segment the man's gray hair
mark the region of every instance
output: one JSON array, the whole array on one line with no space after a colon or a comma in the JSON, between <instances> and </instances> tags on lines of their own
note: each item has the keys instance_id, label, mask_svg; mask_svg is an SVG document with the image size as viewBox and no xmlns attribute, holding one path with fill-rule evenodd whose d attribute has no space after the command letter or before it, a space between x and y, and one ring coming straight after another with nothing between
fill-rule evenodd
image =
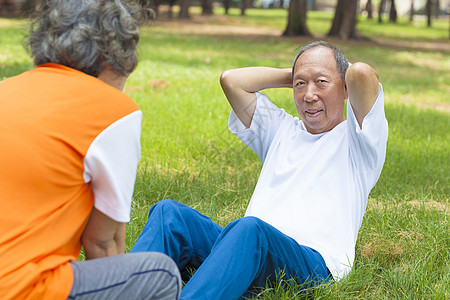
<instances>
[{"instance_id":1,"label":"man's gray hair","mask_svg":"<svg viewBox=\"0 0 450 300\"><path fill-rule=\"evenodd\" d=\"M343 83L344 81L345 83L345 75L347 70L349 66L349 62L345 56L336 46L332 45L327 42L323 41L315 41L300 48L300 49L294 60L292 68L292 76L294 75L295 67L297 61L300 56L305 52L313 48L320 47L326 47L332 49L336 63L338 72Z\"/></svg>"},{"instance_id":2,"label":"man's gray hair","mask_svg":"<svg viewBox=\"0 0 450 300\"><path fill-rule=\"evenodd\" d=\"M152 12L148 8L145 0L136 1L118 0L45 0L37 18L32 22L27 42L27 46L37 66L46 63L54 63L64 65L76 69L93 76L98 77L99 73L107 67L119 75L127 76L137 67L136 47L139 40L139 26L152 17Z\"/></svg>"}]
</instances>

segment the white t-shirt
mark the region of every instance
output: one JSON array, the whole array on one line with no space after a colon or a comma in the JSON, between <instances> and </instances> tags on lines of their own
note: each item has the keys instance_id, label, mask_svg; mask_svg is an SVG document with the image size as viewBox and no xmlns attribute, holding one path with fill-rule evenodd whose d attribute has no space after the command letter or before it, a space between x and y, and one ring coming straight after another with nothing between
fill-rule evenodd
<instances>
[{"instance_id":1,"label":"white t-shirt","mask_svg":"<svg viewBox=\"0 0 450 300\"><path fill-rule=\"evenodd\" d=\"M232 110L229 121L229 129L259 156L263 164L259 178L245 215L258 217L294 239L300 244L313 248L321 254L334 278L338 280L350 271L354 261L356 240L366 207L368 195L378 179L384 164L388 134L388 127L384 112L384 94L380 83L378 98L371 110L364 119L361 131L350 104L347 105L347 119L328 132L319 134L311 134L306 130L302 121L290 115L270 102L266 95L257 92L257 104L250 128L246 129Z\"/></svg>"}]
</instances>

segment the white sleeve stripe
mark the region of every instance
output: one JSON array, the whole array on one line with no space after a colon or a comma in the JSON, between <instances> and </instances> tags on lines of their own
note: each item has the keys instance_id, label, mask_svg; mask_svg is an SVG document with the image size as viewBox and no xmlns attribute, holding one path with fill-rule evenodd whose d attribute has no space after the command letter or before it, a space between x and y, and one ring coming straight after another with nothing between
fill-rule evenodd
<instances>
[{"instance_id":1,"label":"white sleeve stripe","mask_svg":"<svg viewBox=\"0 0 450 300\"><path fill-rule=\"evenodd\" d=\"M136 176L137 166L140 159L141 151L140 142L142 111L135 111L110 125L97 136L90 146L84 159L84 171L83 175L85 182L91 182L94 195L94 206L109 217L119 222L127 222L130 220L131 202Z\"/></svg>"}]
</instances>

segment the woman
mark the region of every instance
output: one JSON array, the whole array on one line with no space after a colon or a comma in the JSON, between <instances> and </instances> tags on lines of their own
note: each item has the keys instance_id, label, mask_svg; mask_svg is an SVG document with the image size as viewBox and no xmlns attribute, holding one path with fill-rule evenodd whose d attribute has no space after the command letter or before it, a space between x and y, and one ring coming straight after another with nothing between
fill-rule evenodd
<instances>
[{"instance_id":1,"label":"woman","mask_svg":"<svg viewBox=\"0 0 450 300\"><path fill-rule=\"evenodd\" d=\"M140 157L140 137L142 113L136 103L122 92L126 79L137 65L136 48L139 38L139 26L151 17L146 4L122 0L50 0L45 2L38 18L32 23L28 45L37 67L20 75L8 79L0 84L0 166L0 295L5 299L177 299L181 290L179 273L173 261L165 255L157 253L125 254L125 223L130 220L130 209L137 167ZM76 262L82 245L87 260Z\"/></svg>"}]
</instances>

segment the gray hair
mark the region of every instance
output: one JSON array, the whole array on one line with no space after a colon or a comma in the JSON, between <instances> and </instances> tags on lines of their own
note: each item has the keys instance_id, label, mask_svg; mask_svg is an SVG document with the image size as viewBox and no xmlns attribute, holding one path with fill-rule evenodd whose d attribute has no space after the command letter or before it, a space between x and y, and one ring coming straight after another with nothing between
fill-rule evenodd
<instances>
[{"instance_id":1,"label":"gray hair","mask_svg":"<svg viewBox=\"0 0 450 300\"><path fill-rule=\"evenodd\" d=\"M345 82L345 75L347 70L349 66L349 63L347 59L343 53L336 47L324 41L315 41L300 48L300 49L294 60L292 68L292 76L294 75L295 67L297 61L300 56L305 52L313 48L320 47L326 47L332 50L333 52L337 67L338 74L339 74L342 81L343 82Z\"/></svg>"},{"instance_id":2,"label":"gray hair","mask_svg":"<svg viewBox=\"0 0 450 300\"><path fill-rule=\"evenodd\" d=\"M152 11L146 7L148 1L142 0L136 1L124 0L45 0L37 17L31 24L30 30L26 45L32 56L36 65L47 63L61 64L81 71L96 77L107 67L118 75L127 76L137 67L136 47L139 40L139 26L152 17Z\"/></svg>"}]
</instances>

